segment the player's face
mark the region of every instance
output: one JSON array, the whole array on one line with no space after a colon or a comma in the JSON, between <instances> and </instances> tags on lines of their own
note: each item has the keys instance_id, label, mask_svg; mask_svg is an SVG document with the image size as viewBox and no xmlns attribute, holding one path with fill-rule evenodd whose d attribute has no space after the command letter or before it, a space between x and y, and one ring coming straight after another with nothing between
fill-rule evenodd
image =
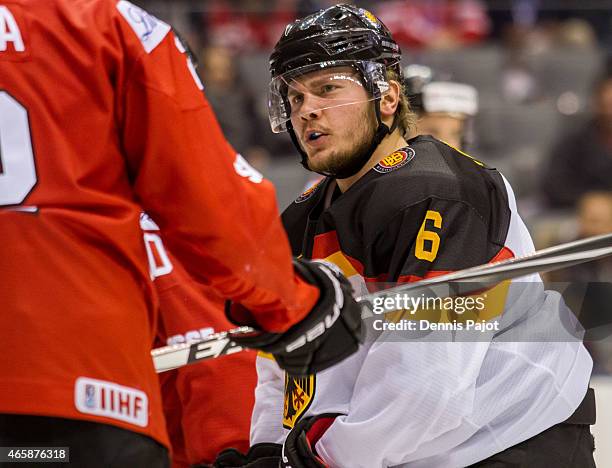
<instances>
[{"instance_id":1,"label":"player's face","mask_svg":"<svg viewBox=\"0 0 612 468\"><path fill-rule=\"evenodd\" d=\"M427 134L445 142L458 149L461 149L462 139L465 129L465 123L464 119L445 114L440 114L433 113L426 114L419 118L417 125L419 134Z\"/></svg>"},{"instance_id":2,"label":"player's face","mask_svg":"<svg viewBox=\"0 0 612 468\"><path fill-rule=\"evenodd\" d=\"M356 71L350 67L337 67L307 74L294 82L288 91L287 98L291 106L291 122L300 145L307 155L310 169L316 171L338 172L348 165L353 158L368 149L375 135L376 119L370 96L364 88Z\"/></svg>"}]
</instances>

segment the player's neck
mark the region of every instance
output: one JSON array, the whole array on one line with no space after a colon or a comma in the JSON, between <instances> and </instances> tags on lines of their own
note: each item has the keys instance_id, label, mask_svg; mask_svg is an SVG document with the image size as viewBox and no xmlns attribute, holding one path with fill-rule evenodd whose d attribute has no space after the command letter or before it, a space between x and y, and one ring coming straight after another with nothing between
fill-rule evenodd
<instances>
[{"instance_id":1,"label":"player's neck","mask_svg":"<svg viewBox=\"0 0 612 468\"><path fill-rule=\"evenodd\" d=\"M394 130L391 134L386 136L376 149L368 161L356 175L343 179L336 179L338 186L343 193L349 188L364 175L382 159L397 150L407 146L407 143L402 134L399 128Z\"/></svg>"}]
</instances>

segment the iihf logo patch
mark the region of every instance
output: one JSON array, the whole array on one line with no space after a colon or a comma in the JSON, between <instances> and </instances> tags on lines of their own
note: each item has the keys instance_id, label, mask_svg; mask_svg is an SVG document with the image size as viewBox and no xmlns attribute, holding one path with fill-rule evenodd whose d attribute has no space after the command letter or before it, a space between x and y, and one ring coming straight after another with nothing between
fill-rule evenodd
<instances>
[{"instance_id":1,"label":"iihf logo patch","mask_svg":"<svg viewBox=\"0 0 612 468\"><path fill-rule=\"evenodd\" d=\"M141 390L111 382L85 377L78 377L75 382L74 393L74 403L78 412L115 419L142 427L148 427L149 410L147 394Z\"/></svg>"},{"instance_id":2,"label":"iihf logo patch","mask_svg":"<svg viewBox=\"0 0 612 468\"><path fill-rule=\"evenodd\" d=\"M413 159L415 155L415 151L409 147L405 147L400 150L396 151L388 156L384 158L377 164L373 168L376 172L383 173L387 173L395 170L405 165Z\"/></svg>"}]
</instances>

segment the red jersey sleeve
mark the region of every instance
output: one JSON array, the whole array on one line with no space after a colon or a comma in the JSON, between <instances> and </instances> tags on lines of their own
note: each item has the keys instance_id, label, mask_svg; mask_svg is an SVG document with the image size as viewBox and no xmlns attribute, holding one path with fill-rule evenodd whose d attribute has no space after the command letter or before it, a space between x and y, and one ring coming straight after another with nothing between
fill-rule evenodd
<instances>
[{"instance_id":1,"label":"red jersey sleeve","mask_svg":"<svg viewBox=\"0 0 612 468\"><path fill-rule=\"evenodd\" d=\"M253 312L257 322L266 330L279 332L287 329L306 315L318 298L318 291L299 278L293 270L289 245L279 219L273 187L228 145L201 89L201 85L179 39L169 30L160 41L155 28L142 29L140 20L136 21L128 17L121 25L125 38L141 49L125 75L125 81L121 86L117 112L122 131L121 138L137 201L159 223L165 242L194 278L219 290L223 295L243 304ZM151 37L160 42L152 49Z\"/></svg>"}]
</instances>

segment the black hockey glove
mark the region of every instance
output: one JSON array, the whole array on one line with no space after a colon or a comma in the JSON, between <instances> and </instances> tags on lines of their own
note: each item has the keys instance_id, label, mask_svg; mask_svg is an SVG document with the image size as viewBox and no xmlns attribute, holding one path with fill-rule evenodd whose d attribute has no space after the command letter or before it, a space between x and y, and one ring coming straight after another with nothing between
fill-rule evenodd
<instances>
[{"instance_id":1,"label":"black hockey glove","mask_svg":"<svg viewBox=\"0 0 612 468\"><path fill-rule=\"evenodd\" d=\"M219 453L212 467L215 468L278 468L279 466L282 446L280 444L268 443L260 443L252 446L249 450L246 455L232 448L226 449Z\"/></svg>"},{"instance_id":2,"label":"black hockey glove","mask_svg":"<svg viewBox=\"0 0 612 468\"><path fill-rule=\"evenodd\" d=\"M327 468L328 466L316 453L315 446L317 442L340 414L324 414L301 419L289 433L282 448L281 468Z\"/></svg>"},{"instance_id":3,"label":"black hockey glove","mask_svg":"<svg viewBox=\"0 0 612 468\"><path fill-rule=\"evenodd\" d=\"M232 340L238 345L250 348L255 348L274 355L276 361L281 368L294 375L307 375L319 372L341 361L355 352L362 340L361 308L352 295L352 287L348 281L335 266L324 262L299 259L294 261L294 267L301 277L319 288L320 294L318 302L307 316L301 321L282 334L260 331L247 335L230 335ZM249 323L239 323L232 317L249 315L240 304L227 303L226 311L229 319L239 325L253 325Z\"/></svg>"}]
</instances>

